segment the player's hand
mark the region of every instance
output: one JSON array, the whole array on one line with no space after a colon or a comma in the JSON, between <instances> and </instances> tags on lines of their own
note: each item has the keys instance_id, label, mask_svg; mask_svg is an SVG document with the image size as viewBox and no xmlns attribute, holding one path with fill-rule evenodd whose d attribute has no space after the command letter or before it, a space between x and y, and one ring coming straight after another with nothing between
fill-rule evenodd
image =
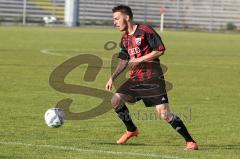
<instances>
[{"instance_id":1,"label":"player's hand","mask_svg":"<svg viewBox=\"0 0 240 159\"><path fill-rule=\"evenodd\" d=\"M105 88L107 91L111 91L112 89L113 82L112 78L110 78L107 83L105 87Z\"/></svg>"},{"instance_id":2,"label":"player's hand","mask_svg":"<svg viewBox=\"0 0 240 159\"><path fill-rule=\"evenodd\" d=\"M138 65L138 64L142 62L141 58L137 58L129 60L129 65L132 69L133 68Z\"/></svg>"}]
</instances>

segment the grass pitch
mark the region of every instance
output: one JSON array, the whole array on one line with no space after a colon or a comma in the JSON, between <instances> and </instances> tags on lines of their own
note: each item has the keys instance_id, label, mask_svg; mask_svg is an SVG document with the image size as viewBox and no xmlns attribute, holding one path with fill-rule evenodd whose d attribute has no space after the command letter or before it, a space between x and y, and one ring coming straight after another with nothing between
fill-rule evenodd
<instances>
[{"instance_id":1,"label":"grass pitch","mask_svg":"<svg viewBox=\"0 0 240 159\"><path fill-rule=\"evenodd\" d=\"M80 94L68 94L54 90L49 84L49 77L54 69L68 59L80 54L89 54L96 55L103 59L103 67L95 81L91 82L82 80L87 67L79 67L73 70L65 79L66 83L70 83L104 90L105 84L111 72L110 64L113 54L118 52L118 48L108 51L104 49L104 44L109 41L114 41L118 43L121 35L117 30L109 29L74 29L62 28L0 27L0 108L0 158L7 159L40 158L55 159L116 158L122 159L139 158L188 159L196 158L205 159L237 159L240 155L239 117L240 107L240 91L239 87L240 71L240 34L235 34L180 32L168 31L161 34L167 49L165 55L161 57L161 62L168 67L165 79L173 84L173 88L169 93L170 103L172 111L180 115L192 135L200 145L200 151L188 152L184 151L184 140L165 122L155 118L153 108L145 108L142 102L129 106L135 122L140 130L140 136L129 141L127 145L119 146L114 143L126 129L112 110L102 115L89 120L67 120L62 128L52 129L46 126L43 119L44 112L49 108L55 106L57 102L65 98L72 98L73 102L70 108L72 112L81 112L93 108L100 103L101 99Z\"/></svg>"}]
</instances>

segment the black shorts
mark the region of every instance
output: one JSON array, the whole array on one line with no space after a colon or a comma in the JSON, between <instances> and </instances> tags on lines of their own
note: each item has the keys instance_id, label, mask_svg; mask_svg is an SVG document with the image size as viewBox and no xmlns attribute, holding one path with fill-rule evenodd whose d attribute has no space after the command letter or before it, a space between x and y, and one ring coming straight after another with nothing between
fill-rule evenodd
<instances>
[{"instance_id":1,"label":"black shorts","mask_svg":"<svg viewBox=\"0 0 240 159\"><path fill-rule=\"evenodd\" d=\"M167 93L165 87L165 80L160 78L153 78L155 79L151 79L143 81L133 81L130 79L128 80L124 83L118 88L116 93L118 93L123 94L123 98L126 102L133 103L134 103L142 99L146 107L149 107L165 103L168 103L168 98Z\"/></svg>"}]
</instances>

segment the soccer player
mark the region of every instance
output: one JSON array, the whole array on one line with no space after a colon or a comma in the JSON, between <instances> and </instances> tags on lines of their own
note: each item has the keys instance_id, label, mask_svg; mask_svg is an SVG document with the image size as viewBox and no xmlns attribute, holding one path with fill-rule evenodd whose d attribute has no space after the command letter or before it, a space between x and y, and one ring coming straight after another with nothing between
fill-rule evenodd
<instances>
[{"instance_id":1,"label":"soccer player","mask_svg":"<svg viewBox=\"0 0 240 159\"><path fill-rule=\"evenodd\" d=\"M129 111L125 104L126 102L130 103L134 103L142 99L146 107L154 106L159 115L163 119L173 127L186 141L186 150L197 150L198 146L189 133L181 119L178 116L171 113L169 108L167 92L166 93L164 78L162 69L161 69L159 57L164 54L165 47L160 37L153 28L147 25L139 24L135 24L133 21L133 15L130 6L120 5L112 8L114 23L115 25L123 34L121 41L121 50L119 54L119 62L114 72L111 76L106 84L106 90L111 91L113 85L113 81L130 65L130 78L118 88L111 101L113 108L125 125L127 130L117 142L117 144L124 144L131 138L140 134L138 129L131 119Z\"/></svg>"}]
</instances>

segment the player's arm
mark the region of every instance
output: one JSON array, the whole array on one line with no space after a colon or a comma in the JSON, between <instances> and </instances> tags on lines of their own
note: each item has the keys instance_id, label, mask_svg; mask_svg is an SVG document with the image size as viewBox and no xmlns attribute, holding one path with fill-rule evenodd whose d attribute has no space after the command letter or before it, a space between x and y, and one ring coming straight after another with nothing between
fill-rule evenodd
<instances>
[{"instance_id":1,"label":"player's arm","mask_svg":"<svg viewBox=\"0 0 240 159\"><path fill-rule=\"evenodd\" d=\"M127 50L123 45L121 41L121 46L120 44L121 50L118 56L119 60L119 62L114 72L109 79L106 85L106 90L111 91L113 83L114 80L125 70L128 65L129 60L130 58L127 52Z\"/></svg>"},{"instance_id":2,"label":"player's arm","mask_svg":"<svg viewBox=\"0 0 240 159\"><path fill-rule=\"evenodd\" d=\"M140 58L140 59L142 62L147 61L149 61L159 57L164 54L164 51L152 51L152 52L141 57Z\"/></svg>"},{"instance_id":3,"label":"player's arm","mask_svg":"<svg viewBox=\"0 0 240 159\"><path fill-rule=\"evenodd\" d=\"M152 51L152 52L143 56L138 58L132 59L129 61L130 66L133 67L139 63L153 60L154 59L159 57L164 54L164 51Z\"/></svg>"},{"instance_id":4,"label":"player's arm","mask_svg":"<svg viewBox=\"0 0 240 159\"><path fill-rule=\"evenodd\" d=\"M117 67L111 77L113 81L125 70L128 65L128 60L125 60L119 59L119 63L118 63Z\"/></svg>"},{"instance_id":5,"label":"player's arm","mask_svg":"<svg viewBox=\"0 0 240 159\"><path fill-rule=\"evenodd\" d=\"M114 80L125 70L128 65L128 60L119 59L119 62L114 72L110 78L109 79L106 85L106 90L111 91L113 83Z\"/></svg>"}]
</instances>

